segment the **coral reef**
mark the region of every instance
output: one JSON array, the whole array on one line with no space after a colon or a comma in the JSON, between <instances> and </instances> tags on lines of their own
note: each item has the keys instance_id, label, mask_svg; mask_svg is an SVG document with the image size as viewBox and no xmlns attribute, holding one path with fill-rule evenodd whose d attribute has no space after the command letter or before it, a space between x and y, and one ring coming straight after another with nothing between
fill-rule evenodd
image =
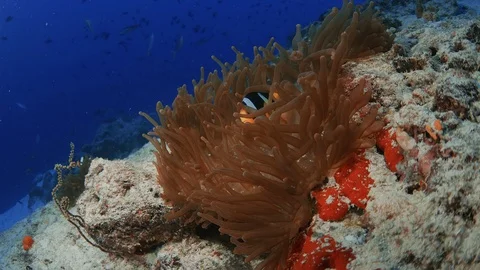
<instances>
[{"instance_id":1,"label":"coral reef","mask_svg":"<svg viewBox=\"0 0 480 270\"><path fill-rule=\"evenodd\" d=\"M399 152L402 156L396 166L396 174L391 171L392 167L386 162L387 150L383 152L385 158L373 152L367 152L367 158L371 163L369 171L375 182L369 193L370 199L365 210L366 214L360 224L365 230L365 243L351 247L356 257L349 265L352 269L444 269L448 268L478 269L480 260L478 240L480 201L478 195L480 180L478 171L479 149L478 94L480 73L477 66L480 61L474 32L478 23L478 14L473 16L471 10L452 19L444 19L439 22L427 22L423 19L409 21L415 15L401 15L402 11L395 9L383 14L408 22L396 32L396 47L403 48L370 60L344 64L344 69L355 76L367 76L374 90L373 95L386 111L388 133L386 146L393 146L394 158ZM422 69L397 70L394 61L405 58L415 59L423 63ZM448 5L438 5L439 11L445 14L452 11ZM341 231L345 235L349 235L348 228ZM335 241L341 241L342 237L335 237ZM439 1L428 1L429 5Z\"/></svg>"},{"instance_id":2,"label":"coral reef","mask_svg":"<svg viewBox=\"0 0 480 270\"><path fill-rule=\"evenodd\" d=\"M310 133L293 133L303 114L294 108L305 103L297 97L303 95L303 85L294 77L300 74L300 65L294 65L309 55L303 42L311 45L314 28L304 28L293 43L294 51L273 55L273 48L284 51L272 43L266 48L257 48L258 55L251 64L240 54L237 63L222 65L229 80L222 81L217 74L197 84L195 96L188 96L184 87L174 109L158 108L164 125L156 125L162 141L151 135L152 144L148 144L135 154L120 162L96 159L86 178L87 188L70 212L87 227L96 230L91 235L109 253L99 252L97 244L84 241L53 203L48 204L0 235L0 269L66 269L83 267L91 269L250 269L256 267L274 268L280 249L270 250L245 264L243 256L232 254L230 246L223 241L235 229L239 231L240 253L258 244L249 237L270 240L266 236L276 237L277 227L262 227L262 222L283 222L302 221L290 213L307 198L298 195L298 204L289 203L296 191L298 178L279 178L298 164L292 174L308 169L318 159L309 151L303 160L285 164L301 152L294 147L308 142ZM480 269L480 169L480 126L478 28L480 5L473 1L458 0L458 10L451 9L457 1L423 0L427 13L436 4L437 22L415 17L415 1L381 1L386 16L397 37L391 51L342 63L338 88L350 98L352 92L362 81L373 102L379 103L378 113L385 121L385 126L376 135L376 147L355 151L334 171L330 171L310 193L311 221L291 239L286 262L290 269ZM156 238L155 231L141 226L125 227L126 235L117 235L123 228L108 234L115 224L119 227L143 223L153 226L138 209L154 208L165 203L158 195L162 190L155 180L156 168L151 166L153 145L161 146L157 158L161 180L169 180L165 194L175 208L168 217L202 224L218 222L227 234L218 237L191 231L156 247L136 244L133 238L147 239L145 232ZM241 97L261 91L267 98L267 104L253 109L241 104ZM371 105L354 113L352 123L361 123L361 118L367 116ZM253 225L251 234L247 232L245 213L262 219ZM142 255L123 254L116 256L109 246L128 252L152 250ZM28 252L23 249L22 240L28 234L36 241ZM275 105L280 99L287 99L284 87L293 84L290 101ZM264 132L275 116L281 127ZM275 71L286 82L273 88ZM331 70L335 59L326 53L327 69ZM269 192L286 195L273 203ZM288 149L281 149L278 140L288 140ZM253 82L264 82L267 86L250 87ZM168 229L174 231L182 224L175 222ZM321 71L310 65L317 79ZM213 232L219 226L210 224L208 231ZM111 242L118 236L121 242L117 245ZM264 72L256 80L255 71ZM241 182L251 176L254 182ZM340 44L332 42L334 52ZM287 190L283 189L285 183L292 183ZM272 88L282 92L270 94ZM219 215L214 211L227 209ZM223 189L230 188L228 197ZM305 176L302 185L310 180ZM218 109L218 104L229 105ZM340 110L329 110L334 115ZM249 135L243 142L237 140Z\"/></svg>"},{"instance_id":3,"label":"coral reef","mask_svg":"<svg viewBox=\"0 0 480 270\"><path fill-rule=\"evenodd\" d=\"M308 37L302 37L299 25L293 41L293 51L288 51L272 41L264 48L255 48L253 61L244 58L242 53L235 50L238 58L233 64L224 64L214 57L222 70L222 78L215 72L209 74L206 80L202 69L200 80L194 83L194 97L188 94L185 86L181 87L171 109L159 103L157 109L160 123L141 112L155 127L146 138L155 146L158 181L163 188L162 198L173 205L175 210L168 214L169 219L182 218L185 223L195 222L207 226L212 223L220 227L219 231L230 236L231 242L236 245L235 253L247 256L246 262L263 255L266 258L256 268L285 268L290 246L311 221L313 208L310 192L321 187L329 171L342 165L356 150L373 146L375 140L371 135L382 127L383 123L377 120L377 107L368 105L371 91L365 91L365 81L361 80L352 87L348 87L340 75L341 67L346 61L388 50L393 40L374 13L372 4L363 11L356 11L352 2L344 1L341 10L334 9L324 20L320 27L310 27ZM242 104L242 99L251 92L263 92L269 96L262 108L252 108Z\"/></svg>"}]
</instances>

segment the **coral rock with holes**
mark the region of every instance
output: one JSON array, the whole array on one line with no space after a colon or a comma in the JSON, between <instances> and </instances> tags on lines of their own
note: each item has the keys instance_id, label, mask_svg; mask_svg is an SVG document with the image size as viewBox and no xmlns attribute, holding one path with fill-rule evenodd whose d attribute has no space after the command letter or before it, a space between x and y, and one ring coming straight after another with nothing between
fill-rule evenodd
<instances>
[{"instance_id":1,"label":"coral rock with holes","mask_svg":"<svg viewBox=\"0 0 480 270\"><path fill-rule=\"evenodd\" d=\"M162 215L169 210L159 198L162 191L160 187L151 184L155 177L155 172L151 167L151 162L128 162L121 160L112 161L96 158L91 163L89 172L85 179L85 191L79 198L77 202L78 214L83 218L86 231L96 244L109 251L122 254L143 254L170 240L182 231L178 223L166 221Z\"/></svg>"},{"instance_id":2,"label":"coral rock with holes","mask_svg":"<svg viewBox=\"0 0 480 270\"><path fill-rule=\"evenodd\" d=\"M384 113L387 124L386 131L377 141L378 148L384 150L378 153L366 151L366 157L370 162L368 169L374 182L369 193L369 199L363 217L357 220L366 233L366 242L360 246L352 246L355 259L348 265L353 269L444 269L453 267L461 269L480 269L479 215L480 201L479 190L480 186L479 157L480 127L478 119L478 91L480 75L478 68L480 61L477 40L473 37L478 25L478 15L467 7L456 3L470 4L477 1L446 1L430 0L430 4L439 4L437 9L450 13L449 18L444 21L433 23L414 19L414 1L382 1L389 11L385 14L391 21L393 17L404 23L396 31L396 42L403 51L401 56L393 54L382 57L373 57L369 60L349 63L343 67L355 76L368 75L374 90L373 96L384 106L379 113ZM422 69L396 70L394 59L423 59ZM452 14L456 10L465 10L463 14ZM340 236L334 238L338 243L344 238ZM454 2L457 7L449 9ZM387 147L393 147L392 151L387 151Z\"/></svg>"}]
</instances>

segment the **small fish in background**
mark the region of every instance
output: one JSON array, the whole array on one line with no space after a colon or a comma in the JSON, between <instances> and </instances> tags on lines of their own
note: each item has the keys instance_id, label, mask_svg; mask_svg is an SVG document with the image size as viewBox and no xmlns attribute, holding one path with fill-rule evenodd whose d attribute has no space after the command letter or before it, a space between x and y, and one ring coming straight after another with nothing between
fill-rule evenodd
<instances>
[{"instance_id":1,"label":"small fish in background","mask_svg":"<svg viewBox=\"0 0 480 270\"><path fill-rule=\"evenodd\" d=\"M171 18L170 25L180 24L181 22L181 20L177 17L179 16L174 16Z\"/></svg>"},{"instance_id":2,"label":"small fish in background","mask_svg":"<svg viewBox=\"0 0 480 270\"><path fill-rule=\"evenodd\" d=\"M20 108L24 110L27 110L27 108L25 104L18 102L15 104Z\"/></svg>"},{"instance_id":3,"label":"small fish in background","mask_svg":"<svg viewBox=\"0 0 480 270\"><path fill-rule=\"evenodd\" d=\"M7 23L12 21L13 19L13 17L12 16L8 16L5 20L6 23L7 21Z\"/></svg>"},{"instance_id":4,"label":"small fish in background","mask_svg":"<svg viewBox=\"0 0 480 270\"><path fill-rule=\"evenodd\" d=\"M139 21L139 24L142 25L142 24L146 26L148 26L150 22L150 20L146 18L142 17Z\"/></svg>"},{"instance_id":5,"label":"small fish in background","mask_svg":"<svg viewBox=\"0 0 480 270\"><path fill-rule=\"evenodd\" d=\"M214 34L210 34L209 36L205 37L203 37L193 43L196 46L200 46L206 43L211 40L214 36Z\"/></svg>"},{"instance_id":6,"label":"small fish in background","mask_svg":"<svg viewBox=\"0 0 480 270\"><path fill-rule=\"evenodd\" d=\"M121 41L117 43L118 45L124 48L125 52L128 52L128 43L125 41Z\"/></svg>"},{"instance_id":7,"label":"small fish in background","mask_svg":"<svg viewBox=\"0 0 480 270\"><path fill-rule=\"evenodd\" d=\"M45 44L49 44L53 42L53 41L49 36L44 42Z\"/></svg>"},{"instance_id":8,"label":"small fish in background","mask_svg":"<svg viewBox=\"0 0 480 270\"><path fill-rule=\"evenodd\" d=\"M133 31L140 27L140 24L136 24L128 26L127 26L122 29L120 33L120 35L125 35L132 32Z\"/></svg>"},{"instance_id":9,"label":"small fish in background","mask_svg":"<svg viewBox=\"0 0 480 270\"><path fill-rule=\"evenodd\" d=\"M176 55L178 52L183 46L184 40L183 35L179 35L181 36L177 36L176 40L175 38L174 49L172 51L174 60L176 56Z\"/></svg>"},{"instance_id":10,"label":"small fish in background","mask_svg":"<svg viewBox=\"0 0 480 270\"><path fill-rule=\"evenodd\" d=\"M192 29L194 33L198 33L202 31L202 26L198 24L193 28ZM202 34L205 30L205 28L203 28L203 31Z\"/></svg>"},{"instance_id":11,"label":"small fish in background","mask_svg":"<svg viewBox=\"0 0 480 270\"><path fill-rule=\"evenodd\" d=\"M8 39L8 37L6 36L2 36L1 39L3 41L7 41Z\"/></svg>"},{"instance_id":12,"label":"small fish in background","mask_svg":"<svg viewBox=\"0 0 480 270\"><path fill-rule=\"evenodd\" d=\"M153 47L154 42L154 38L155 38L153 33L152 33L149 38L149 43L147 51L147 56L151 56L151 52Z\"/></svg>"},{"instance_id":13,"label":"small fish in background","mask_svg":"<svg viewBox=\"0 0 480 270\"><path fill-rule=\"evenodd\" d=\"M102 32L100 35L100 37L104 40L108 40L110 36L110 33L106 32Z\"/></svg>"},{"instance_id":14,"label":"small fish in background","mask_svg":"<svg viewBox=\"0 0 480 270\"><path fill-rule=\"evenodd\" d=\"M85 26L88 31L92 33L94 33L94 32L91 20L89 19L85 19Z\"/></svg>"}]
</instances>

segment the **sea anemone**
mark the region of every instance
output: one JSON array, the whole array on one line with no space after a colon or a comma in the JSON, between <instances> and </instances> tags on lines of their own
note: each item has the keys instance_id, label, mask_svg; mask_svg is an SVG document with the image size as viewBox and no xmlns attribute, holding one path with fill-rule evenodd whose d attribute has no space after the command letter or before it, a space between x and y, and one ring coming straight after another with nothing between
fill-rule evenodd
<instances>
[{"instance_id":1,"label":"sea anemone","mask_svg":"<svg viewBox=\"0 0 480 270\"><path fill-rule=\"evenodd\" d=\"M236 245L234 253L246 255L246 262L261 256L265 259L256 267L270 269L285 268L290 246L301 231L308 227L314 207L310 194L311 190L322 185L329 171L338 167L348 159L356 150L373 146L375 141L371 135L382 128L383 123L377 119L377 108L368 105L371 95L371 91L365 91L365 81L361 78L354 89L347 89L340 79L340 67L348 60L388 50L393 40L374 13L372 3L363 12L355 11L353 3L345 0L340 10L334 8L320 26L311 26L308 36L302 37L300 26L294 39L294 51L286 50L272 39L265 48L254 48L254 58L251 62L233 47L238 59L232 64L224 64L214 57L221 68L221 77L216 70L206 78L202 68L199 82L194 81L194 96L188 93L185 85L179 88L177 97L173 103L173 109L156 104L160 123L141 112L155 127L145 137L154 145L159 184L163 187L162 197L175 208L166 218L181 219L186 223L195 222L204 226L217 224L221 233L229 235L232 243ZM262 108L251 108L241 102L246 95L260 92L269 97ZM367 112L360 115L359 110L365 107Z\"/></svg>"}]
</instances>

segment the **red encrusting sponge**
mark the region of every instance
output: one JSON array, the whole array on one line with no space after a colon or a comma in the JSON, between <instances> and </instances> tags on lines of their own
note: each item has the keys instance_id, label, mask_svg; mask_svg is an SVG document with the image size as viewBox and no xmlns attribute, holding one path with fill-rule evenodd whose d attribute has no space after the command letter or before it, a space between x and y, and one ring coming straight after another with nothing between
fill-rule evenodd
<instances>
[{"instance_id":1,"label":"red encrusting sponge","mask_svg":"<svg viewBox=\"0 0 480 270\"><path fill-rule=\"evenodd\" d=\"M369 177L368 167L370 162L363 156L363 153L357 153L341 167L337 171L334 175L335 180L337 185L335 186L325 188L312 192L312 195L316 200L317 211L321 219L327 221L338 221L344 218L348 211L349 205L350 204L362 209L365 209L368 199L370 188L373 184L373 179Z\"/></svg>"},{"instance_id":2,"label":"red encrusting sponge","mask_svg":"<svg viewBox=\"0 0 480 270\"><path fill-rule=\"evenodd\" d=\"M377 147L383 151L384 155L385 161L389 170L393 172L397 172L397 167L396 169L397 164L401 162L405 157L402 155L400 147L396 141L396 136L395 132L390 132L390 129L382 129L377 136Z\"/></svg>"},{"instance_id":3,"label":"red encrusting sponge","mask_svg":"<svg viewBox=\"0 0 480 270\"><path fill-rule=\"evenodd\" d=\"M334 176L336 182L340 187L340 194L348 198L352 204L361 209L365 209L367 202L370 188L373 184L373 179L369 177L369 170L368 172L369 161L363 156L363 152L362 155L356 154L345 164L337 170Z\"/></svg>"},{"instance_id":4,"label":"red encrusting sponge","mask_svg":"<svg viewBox=\"0 0 480 270\"><path fill-rule=\"evenodd\" d=\"M317 211L321 219L327 221L338 221L344 218L348 211L349 207L348 203L346 198L340 195L340 190L336 187L329 187L316 192L312 192L313 197L316 199Z\"/></svg>"},{"instance_id":5,"label":"red encrusting sponge","mask_svg":"<svg viewBox=\"0 0 480 270\"><path fill-rule=\"evenodd\" d=\"M289 257L289 269L294 270L314 270L331 269L342 270L347 269L348 263L356 257L352 254L351 250L339 247L333 238L326 235L322 237L313 239L312 235L312 231L308 229L307 234L299 241L302 241L301 249L292 252Z\"/></svg>"},{"instance_id":6,"label":"red encrusting sponge","mask_svg":"<svg viewBox=\"0 0 480 270\"><path fill-rule=\"evenodd\" d=\"M375 181L369 175L368 167L370 162L364 156L364 152L362 151L357 153L335 172L334 176L336 185L312 191L311 195L316 199L316 209L320 218L325 221L339 221L343 219L348 212L350 204L365 210L367 205L369 192ZM311 227L295 244L290 253L288 261L289 269L294 270L310 270L333 269L340 270L347 269L347 264L355 258L351 250L338 245L333 238L327 235L314 239L313 240ZM390 133L388 129L383 129L377 136L377 147L384 152L384 157L388 168L393 172L397 172L396 166L404 159L400 147L396 141L395 133Z\"/></svg>"}]
</instances>

